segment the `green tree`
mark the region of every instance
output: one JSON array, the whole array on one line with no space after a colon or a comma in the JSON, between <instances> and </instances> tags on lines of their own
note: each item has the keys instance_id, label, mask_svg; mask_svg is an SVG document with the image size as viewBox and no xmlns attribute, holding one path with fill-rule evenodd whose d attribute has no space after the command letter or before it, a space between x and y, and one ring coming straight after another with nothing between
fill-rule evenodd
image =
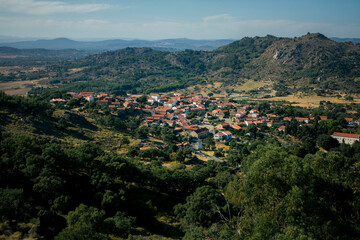
<instances>
[{"instance_id":1,"label":"green tree","mask_svg":"<svg viewBox=\"0 0 360 240\"><path fill-rule=\"evenodd\" d=\"M283 239L297 237L294 239L337 239L341 238L350 239L355 239L360 230L358 226L359 215L355 214L352 219L345 216L358 211L357 203L360 199L355 193L359 183L354 176L352 170L357 164L354 160L348 159L338 152L331 152L327 154L319 151L314 155L308 154L304 160L290 154L282 148L272 145L260 146L246 160L243 165L243 175L229 183L224 196L231 205L235 215L239 215L236 225L227 224L238 231L238 238L263 239Z\"/></svg>"},{"instance_id":2,"label":"green tree","mask_svg":"<svg viewBox=\"0 0 360 240\"><path fill-rule=\"evenodd\" d=\"M147 102L147 96L146 95L142 95L142 96L136 99L137 102L141 104L143 104Z\"/></svg>"},{"instance_id":3,"label":"green tree","mask_svg":"<svg viewBox=\"0 0 360 240\"><path fill-rule=\"evenodd\" d=\"M184 240L190 240L199 239L197 240L205 239L204 229L202 227L198 227L194 226L196 227L192 227L186 230L185 236L181 239Z\"/></svg>"},{"instance_id":4,"label":"green tree","mask_svg":"<svg viewBox=\"0 0 360 240\"><path fill-rule=\"evenodd\" d=\"M214 141L213 137L209 136L203 140L204 147L205 145L207 149L208 148L215 146L215 139Z\"/></svg>"},{"instance_id":5,"label":"green tree","mask_svg":"<svg viewBox=\"0 0 360 240\"><path fill-rule=\"evenodd\" d=\"M120 140L120 148L124 145L126 145L130 143L130 141L126 136L122 136L122 138Z\"/></svg>"},{"instance_id":6,"label":"green tree","mask_svg":"<svg viewBox=\"0 0 360 240\"><path fill-rule=\"evenodd\" d=\"M125 238L131 233L135 230L134 229L133 225L136 219L135 217L127 217L125 213L119 212L117 212L115 216L110 218L105 219L105 223L108 227L108 232L116 236Z\"/></svg>"},{"instance_id":7,"label":"green tree","mask_svg":"<svg viewBox=\"0 0 360 240\"><path fill-rule=\"evenodd\" d=\"M0 217L1 221L9 220L10 224L13 220L17 221L26 220L30 215L32 208L31 206L25 197L22 189L20 189L0 188Z\"/></svg>"},{"instance_id":8,"label":"green tree","mask_svg":"<svg viewBox=\"0 0 360 240\"><path fill-rule=\"evenodd\" d=\"M94 239L98 240L103 239L108 239L106 234L102 233L106 227L104 224L105 216L105 211L97 209L93 207L89 207L81 203L74 211L69 212L67 219L68 226L54 239L60 240L71 239L69 240L82 239Z\"/></svg>"},{"instance_id":9,"label":"green tree","mask_svg":"<svg viewBox=\"0 0 360 240\"><path fill-rule=\"evenodd\" d=\"M332 137L328 135L320 135L317 139L317 143L318 145L326 150L331 150L329 149L337 147L339 146L339 142L335 139Z\"/></svg>"},{"instance_id":10,"label":"green tree","mask_svg":"<svg viewBox=\"0 0 360 240\"><path fill-rule=\"evenodd\" d=\"M204 186L197 188L195 192L191 195L186 198L186 204L179 204L175 206L175 213L179 218L183 218L183 222L184 226L191 226L195 225L206 226L210 226L212 221L216 221L218 215L217 211L218 211L219 194L215 190L209 186Z\"/></svg>"}]
</instances>

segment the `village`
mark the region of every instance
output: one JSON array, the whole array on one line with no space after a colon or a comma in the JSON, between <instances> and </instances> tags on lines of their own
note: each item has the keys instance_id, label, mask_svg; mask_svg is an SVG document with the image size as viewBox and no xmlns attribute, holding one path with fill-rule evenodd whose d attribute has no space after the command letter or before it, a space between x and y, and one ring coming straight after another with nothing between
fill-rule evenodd
<instances>
[{"instance_id":1,"label":"village","mask_svg":"<svg viewBox=\"0 0 360 240\"><path fill-rule=\"evenodd\" d=\"M190 142L181 142L177 143L178 147L190 146L197 151L203 149L203 141L210 138L215 141L227 144L232 141L241 142L241 139L237 137L239 132L249 130L250 128L257 132L267 131L271 129L275 131L279 134L286 134L286 124L294 120L300 125L306 125L311 126L315 121L320 122L329 120L327 116L315 116L311 114L307 117L280 115L272 113L276 106L269 104L269 110L263 111L258 104L249 104L239 103L230 99L226 100L212 97L195 94L186 95L180 92L162 94L156 93L151 93L147 95L133 96L116 96L104 93L84 92L77 93L73 92L69 92L70 98L66 100L58 98L49 100L53 104L65 104L73 99L82 99L97 106L111 110L113 115L140 114L144 114L144 119L142 126L153 127L151 126L172 128L174 134L187 136ZM356 141L360 141L360 135L355 133L334 132L331 136L340 143L352 144ZM357 120L349 117L344 119L350 131L356 129L360 124L360 119ZM149 146L144 146L139 150L145 150L155 147ZM246 135L251 136L251 132L247 131Z\"/></svg>"}]
</instances>

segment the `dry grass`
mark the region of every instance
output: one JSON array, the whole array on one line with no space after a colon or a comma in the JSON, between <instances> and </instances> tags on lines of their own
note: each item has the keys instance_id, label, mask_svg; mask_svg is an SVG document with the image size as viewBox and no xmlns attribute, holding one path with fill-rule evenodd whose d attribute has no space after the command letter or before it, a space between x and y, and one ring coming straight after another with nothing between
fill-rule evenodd
<instances>
[{"instance_id":1,"label":"dry grass","mask_svg":"<svg viewBox=\"0 0 360 240\"><path fill-rule=\"evenodd\" d=\"M211 157L214 156L214 151L207 151L203 150L200 152L206 155Z\"/></svg>"},{"instance_id":2,"label":"dry grass","mask_svg":"<svg viewBox=\"0 0 360 240\"><path fill-rule=\"evenodd\" d=\"M170 169L175 167L179 165L180 165L180 163L173 161L169 162L166 162L162 163L162 166Z\"/></svg>"},{"instance_id":3,"label":"dry grass","mask_svg":"<svg viewBox=\"0 0 360 240\"><path fill-rule=\"evenodd\" d=\"M261 81L247 80L247 81L236 89L236 90L241 91L248 91L262 87L266 86L267 85L271 85L271 83L269 82Z\"/></svg>"},{"instance_id":4,"label":"dry grass","mask_svg":"<svg viewBox=\"0 0 360 240\"><path fill-rule=\"evenodd\" d=\"M206 161L204 162L208 161L208 158L205 157L198 154L195 154L198 159L202 161ZM202 150L202 152L203 152L203 151Z\"/></svg>"},{"instance_id":5,"label":"dry grass","mask_svg":"<svg viewBox=\"0 0 360 240\"><path fill-rule=\"evenodd\" d=\"M328 101L334 103L343 103L348 104L352 102L356 103L360 103L360 98L355 96L353 101L348 101L343 99L339 99L335 97L325 97L314 95L305 96L297 95L288 95L290 96L278 97L268 98L265 100L274 101L280 101L295 102L294 106L297 106L309 108L315 108L320 106L320 102L323 101ZM256 100L261 100L259 99L253 99Z\"/></svg>"},{"instance_id":6,"label":"dry grass","mask_svg":"<svg viewBox=\"0 0 360 240\"><path fill-rule=\"evenodd\" d=\"M201 85L196 85L187 87L185 90L180 90L177 92L186 92L196 94L200 94L204 96L207 96L208 93L218 90L223 91L222 84L224 83L220 82L214 82L213 84ZM221 95L219 94L214 94L214 97L219 97L216 95ZM195 88L199 88L199 90L195 90Z\"/></svg>"},{"instance_id":7,"label":"dry grass","mask_svg":"<svg viewBox=\"0 0 360 240\"><path fill-rule=\"evenodd\" d=\"M229 150L230 148L230 147L221 142L216 142L215 146L216 146L217 149L222 148L224 149L222 150Z\"/></svg>"},{"instance_id":8,"label":"dry grass","mask_svg":"<svg viewBox=\"0 0 360 240\"><path fill-rule=\"evenodd\" d=\"M23 96L27 94L27 93L31 88L38 87L46 87L46 86L41 84L41 81L45 79L37 79L39 80L25 81L12 81L10 82L0 83L0 90L4 91L6 94L11 95L19 95Z\"/></svg>"},{"instance_id":9,"label":"dry grass","mask_svg":"<svg viewBox=\"0 0 360 240\"><path fill-rule=\"evenodd\" d=\"M81 68L75 68L69 69L70 74L71 73L75 73L81 71L86 68L88 67L83 67Z\"/></svg>"}]
</instances>

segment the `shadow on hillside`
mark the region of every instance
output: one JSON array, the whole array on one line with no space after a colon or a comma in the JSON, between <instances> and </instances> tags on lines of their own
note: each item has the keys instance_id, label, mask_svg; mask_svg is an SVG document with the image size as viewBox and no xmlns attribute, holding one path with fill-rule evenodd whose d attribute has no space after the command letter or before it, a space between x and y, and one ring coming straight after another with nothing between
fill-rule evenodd
<instances>
[{"instance_id":1,"label":"shadow on hillside","mask_svg":"<svg viewBox=\"0 0 360 240\"><path fill-rule=\"evenodd\" d=\"M176 227L176 220L172 218L173 213L173 209L175 205L179 203L182 199L177 197L142 188L133 188L127 192L126 199L128 200L125 207L127 212L132 215L136 217L136 223L151 233L160 235L166 237L170 238L179 239L183 236L183 233L179 227ZM164 220L165 222L158 221L158 218ZM171 224L175 222L175 224Z\"/></svg>"}]
</instances>

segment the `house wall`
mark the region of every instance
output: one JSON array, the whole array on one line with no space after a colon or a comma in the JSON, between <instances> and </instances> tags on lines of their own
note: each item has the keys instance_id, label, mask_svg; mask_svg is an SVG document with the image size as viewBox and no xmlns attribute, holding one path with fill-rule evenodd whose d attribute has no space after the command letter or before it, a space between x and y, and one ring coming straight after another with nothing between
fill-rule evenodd
<instances>
[{"instance_id":1,"label":"house wall","mask_svg":"<svg viewBox=\"0 0 360 240\"><path fill-rule=\"evenodd\" d=\"M343 143L344 141L344 143L352 145L355 141L359 141L359 139L353 138L344 137L336 136L331 136L336 139L337 139L339 143Z\"/></svg>"}]
</instances>

